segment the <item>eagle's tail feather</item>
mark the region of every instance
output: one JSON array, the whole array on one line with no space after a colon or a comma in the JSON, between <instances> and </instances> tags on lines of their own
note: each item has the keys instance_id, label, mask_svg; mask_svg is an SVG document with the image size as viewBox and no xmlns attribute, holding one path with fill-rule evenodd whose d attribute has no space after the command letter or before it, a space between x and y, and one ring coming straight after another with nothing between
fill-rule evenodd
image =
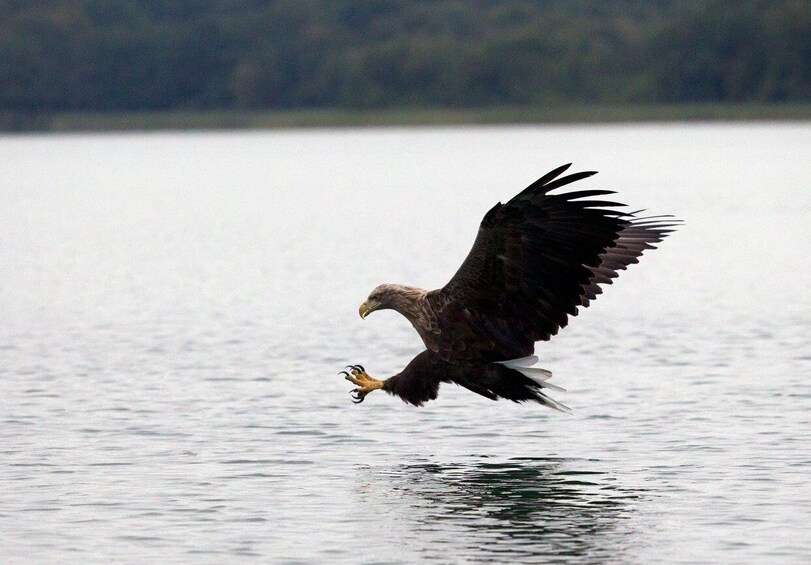
<instances>
[{"instance_id":1,"label":"eagle's tail feather","mask_svg":"<svg viewBox=\"0 0 811 565\"><path fill-rule=\"evenodd\" d=\"M510 368L530 367L536 363L540 359L535 355L525 357L503 361L499 361L501 364Z\"/></svg>"},{"instance_id":2,"label":"eagle's tail feather","mask_svg":"<svg viewBox=\"0 0 811 565\"><path fill-rule=\"evenodd\" d=\"M528 357L498 362L506 367L516 370L538 383L542 387L555 389L556 390L565 391L565 389L547 382L552 376L552 372L546 369L532 366L538 361L538 357L533 355Z\"/></svg>"},{"instance_id":3,"label":"eagle's tail feather","mask_svg":"<svg viewBox=\"0 0 811 565\"><path fill-rule=\"evenodd\" d=\"M547 396L539 391L536 400L543 405L564 413L571 414L572 412L571 408Z\"/></svg>"},{"instance_id":4,"label":"eagle's tail feather","mask_svg":"<svg viewBox=\"0 0 811 565\"><path fill-rule=\"evenodd\" d=\"M457 376L454 381L470 390L493 400L504 398L516 402L535 401L543 405L562 412L571 413L570 408L546 395L545 389L565 391L565 389L547 382L552 373L542 368L522 366L518 361L524 361L525 359L491 363L485 367L472 378L474 371L469 371L463 376ZM534 363L536 359L528 359Z\"/></svg>"}]
</instances>

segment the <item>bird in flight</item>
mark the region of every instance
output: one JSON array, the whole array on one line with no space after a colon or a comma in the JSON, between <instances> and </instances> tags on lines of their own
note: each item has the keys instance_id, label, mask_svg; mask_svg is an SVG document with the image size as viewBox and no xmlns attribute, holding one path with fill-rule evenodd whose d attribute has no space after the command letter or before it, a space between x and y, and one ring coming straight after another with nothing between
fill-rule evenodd
<instances>
[{"instance_id":1,"label":"bird in flight","mask_svg":"<svg viewBox=\"0 0 811 565\"><path fill-rule=\"evenodd\" d=\"M623 270L665 237L680 222L668 216L643 217L616 209L625 205L598 198L614 193L607 190L583 190L554 194L550 192L596 173L582 172L561 176L571 165L564 165L546 174L504 204L499 202L485 214L472 248L457 272L444 287L431 291L398 284L382 284L374 289L358 310L362 319L377 310L393 309L410 321L426 346L401 372L382 381L370 376L362 365L350 365L342 374L357 387L351 391L355 402L360 404L370 392L380 389L418 407L437 397L439 384L450 381L492 400L503 398L517 402L534 401L562 412L570 409L548 396L548 390L565 390L549 382L551 371L535 367L534 343L551 337L592 300Z\"/></svg>"}]
</instances>

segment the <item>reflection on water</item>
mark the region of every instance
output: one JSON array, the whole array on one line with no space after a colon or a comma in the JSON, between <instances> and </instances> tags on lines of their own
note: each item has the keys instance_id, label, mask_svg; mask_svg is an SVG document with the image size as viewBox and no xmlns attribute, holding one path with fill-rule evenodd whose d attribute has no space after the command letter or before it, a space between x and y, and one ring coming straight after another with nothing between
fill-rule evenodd
<instances>
[{"instance_id":1,"label":"reflection on water","mask_svg":"<svg viewBox=\"0 0 811 565\"><path fill-rule=\"evenodd\" d=\"M426 553L441 556L447 535L454 535L454 543L466 543L466 553L478 559L495 559L537 557L566 559L610 557L615 560L628 544L626 522L642 495L642 491L621 487L608 473L591 470L594 466L585 461L556 458L516 458L495 463L483 461L467 465L426 463L405 465L373 472L382 492L370 493L373 488L364 490L361 502L380 502L375 495L397 500L411 509L407 516L420 517L412 526L414 534L425 546ZM431 538L435 544L425 544Z\"/></svg>"}]
</instances>

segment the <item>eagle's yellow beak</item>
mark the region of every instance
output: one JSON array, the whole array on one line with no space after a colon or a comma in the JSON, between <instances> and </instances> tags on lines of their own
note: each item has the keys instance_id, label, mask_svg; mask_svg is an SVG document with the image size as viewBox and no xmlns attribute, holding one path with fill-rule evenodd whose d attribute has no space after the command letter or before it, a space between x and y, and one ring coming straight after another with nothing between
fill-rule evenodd
<instances>
[{"instance_id":1,"label":"eagle's yellow beak","mask_svg":"<svg viewBox=\"0 0 811 565\"><path fill-rule=\"evenodd\" d=\"M380 302L371 300L366 300L360 305L359 310L359 314L361 318L365 318L369 314L375 310L380 307Z\"/></svg>"}]
</instances>

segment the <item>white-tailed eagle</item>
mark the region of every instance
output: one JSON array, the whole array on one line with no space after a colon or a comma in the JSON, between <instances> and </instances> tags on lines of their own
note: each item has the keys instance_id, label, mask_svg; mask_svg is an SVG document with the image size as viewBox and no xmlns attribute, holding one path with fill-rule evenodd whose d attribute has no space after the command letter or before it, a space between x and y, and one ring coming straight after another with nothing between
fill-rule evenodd
<instances>
[{"instance_id":1,"label":"white-tailed eagle","mask_svg":"<svg viewBox=\"0 0 811 565\"><path fill-rule=\"evenodd\" d=\"M361 365L348 366L344 377L357 386L352 392L357 403L379 388L417 407L437 396L440 382L453 382L490 399L503 398L518 402L533 401L566 412L568 408L546 395L549 389L563 390L548 382L551 372L532 366L538 359L533 355L535 341L547 340L602 291L599 285L607 284L648 249L652 249L679 223L668 216L642 217L615 209L624 205L596 198L614 193L607 190L583 190L550 195L552 191L596 173L582 172L561 176L571 165L562 166L544 175L505 204L498 203L484 215L473 247L457 272L444 287L432 291L396 284L383 284L374 289L358 309L362 319L375 310L392 309L409 319L427 347L399 373L382 381L369 376Z\"/></svg>"}]
</instances>

